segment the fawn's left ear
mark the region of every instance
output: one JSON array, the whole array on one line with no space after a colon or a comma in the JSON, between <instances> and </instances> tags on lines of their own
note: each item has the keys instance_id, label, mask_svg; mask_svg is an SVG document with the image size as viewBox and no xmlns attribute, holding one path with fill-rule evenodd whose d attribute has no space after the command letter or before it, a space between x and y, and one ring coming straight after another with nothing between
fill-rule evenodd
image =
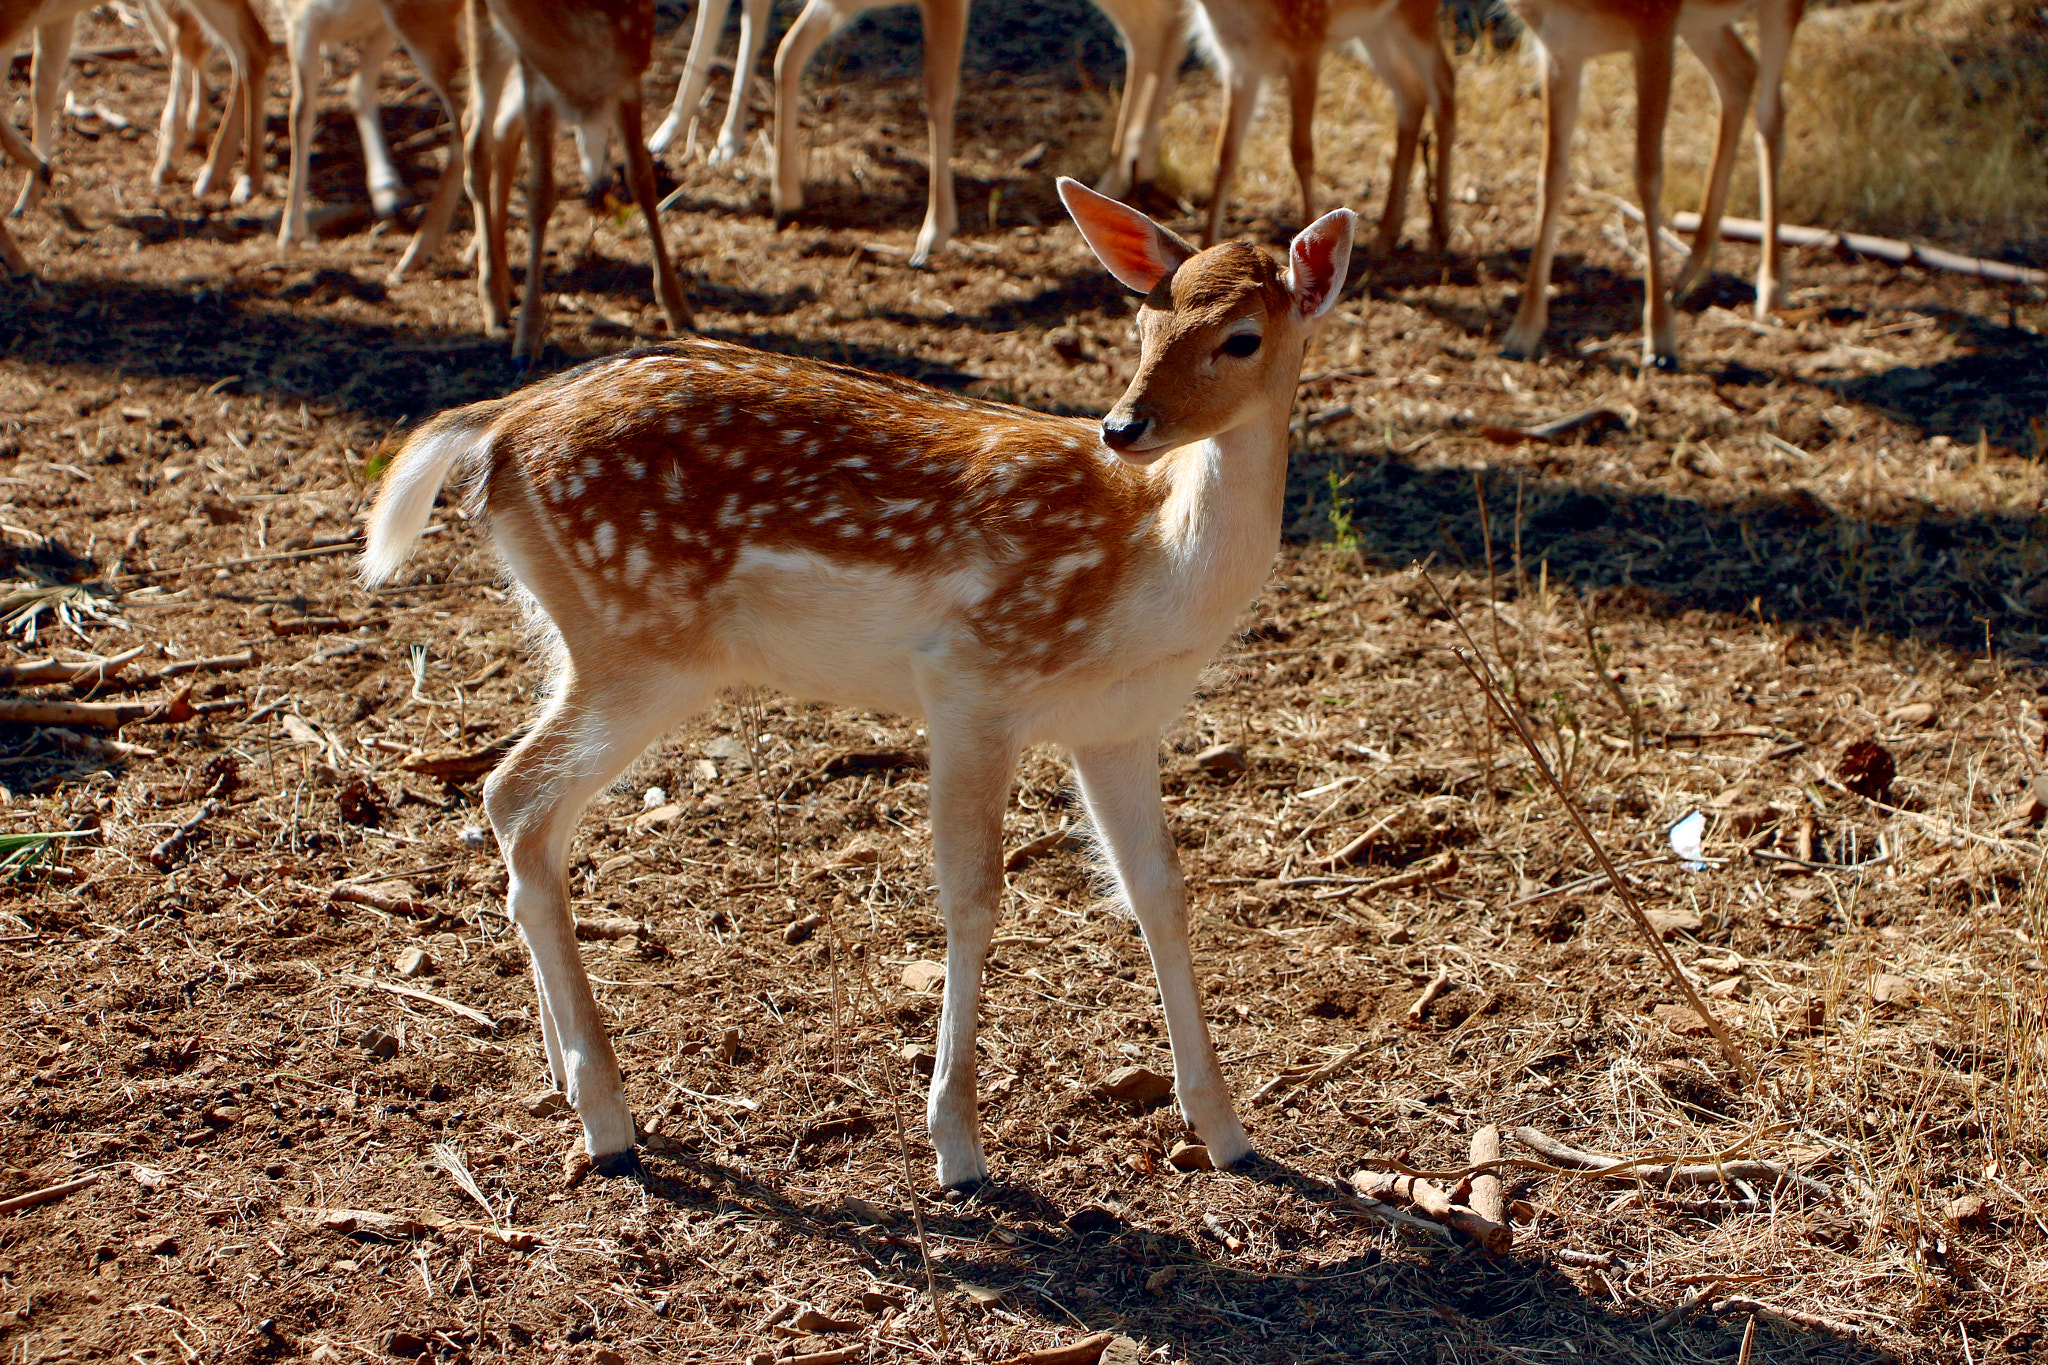
<instances>
[{"instance_id":1,"label":"fawn's left ear","mask_svg":"<svg viewBox=\"0 0 2048 1365\"><path fill-rule=\"evenodd\" d=\"M1305 228L1290 244L1288 282L1302 316L1311 321L1322 317L1333 306L1346 278L1357 215L1348 209L1336 209Z\"/></svg>"},{"instance_id":2,"label":"fawn's left ear","mask_svg":"<svg viewBox=\"0 0 2048 1365\"><path fill-rule=\"evenodd\" d=\"M1057 190L1081 233L1104 267L1119 281L1140 294L1149 294L1155 284L1197 252L1188 243L1136 210L1096 192L1069 177L1059 177Z\"/></svg>"}]
</instances>

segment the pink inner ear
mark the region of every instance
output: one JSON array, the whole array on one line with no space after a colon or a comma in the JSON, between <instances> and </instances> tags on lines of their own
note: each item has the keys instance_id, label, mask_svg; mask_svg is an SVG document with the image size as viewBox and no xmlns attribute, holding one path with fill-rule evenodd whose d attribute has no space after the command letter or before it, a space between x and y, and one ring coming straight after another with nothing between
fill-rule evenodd
<instances>
[{"instance_id":1,"label":"pink inner ear","mask_svg":"<svg viewBox=\"0 0 2048 1365\"><path fill-rule=\"evenodd\" d=\"M1312 226L1297 237L1290 246L1292 282L1303 313L1312 318L1324 311L1342 285L1349 258L1351 224L1348 215L1334 214Z\"/></svg>"},{"instance_id":2,"label":"pink inner ear","mask_svg":"<svg viewBox=\"0 0 2048 1365\"><path fill-rule=\"evenodd\" d=\"M1149 218L1123 204L1092 193L1077 184L1071 193L1062 185L1062 196L1087 242L1103 265L1123 284L1140 293L1147 293L1177 262L1162 231Z\"/></svg>"}]
</instances>

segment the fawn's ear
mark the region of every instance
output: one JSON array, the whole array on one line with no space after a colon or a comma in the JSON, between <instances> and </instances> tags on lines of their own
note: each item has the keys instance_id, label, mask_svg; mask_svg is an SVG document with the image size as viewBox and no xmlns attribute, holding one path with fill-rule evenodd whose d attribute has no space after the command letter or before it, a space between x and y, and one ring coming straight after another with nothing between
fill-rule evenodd
<instances>
[{"instance_id":1,"label":"fawn's ear","mask_svg":"<svg viewBox=\"0 0 2048 1365\"><path fill-rule=\"evenodd\" d=\"M1136 210L1096 192L1069 177L1059 177L1057 190L1087 243L1110 274L1127 287L1141 294L1148 294L1156 283L1197 252L1188 243Z\"/></svg>"},{"instance_id":2,"label":"fawn's ear","mask_svg":"<svg viewBox=\"0 0 2048 1365\"><path fill-rule=\"evenodd\" d=\"M1299 233L1290 245L1288 282L1302 316L1309 321L1319 318L1331 309L1346 279L1356 217L1350 209L1337 209L1315 221Z\"/></svg>"}]
</instances>

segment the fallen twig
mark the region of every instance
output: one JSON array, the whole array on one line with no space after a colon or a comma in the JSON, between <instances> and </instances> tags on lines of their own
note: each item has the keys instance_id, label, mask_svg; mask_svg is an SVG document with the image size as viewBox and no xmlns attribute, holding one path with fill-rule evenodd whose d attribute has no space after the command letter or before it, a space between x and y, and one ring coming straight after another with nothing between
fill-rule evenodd
<instances>
[{"instance_id":1,"label":"fallen twig","mask_svg":"<svg viewBox=\"0 0 2048 1365\"><path fill-rule=\"evenodd\" d=\"M1501 1254L1511 1246L1512 1233L1504 1224L1486 1219L1470 1208L1454 1204L1445 1192L1428 1181L1387 1172L1362 1169L1352 1175L1351 1182L1361 1193L1376 1199L1396 1199L1413 1207L1434 1221L1463 1233L1493 1254Z\"/></svg>"},{"instance_id":2,"label":"fallen twig","mask_svg":"<svg viewBox=\"0 0 2048 1365\"><path fill-rule=\"evenodd\" d=\"M1501 1136L1497 1125L1481 1126L1474 1134L1469 1145L1469 1157L1474 1168L1483 1168L1471 1178L1467 1202L1476 1215L1512 1234L1505 1210L1504 1193L1496 1165L1501 1157Z\"/></svg>"},{"instance_id":3,"label":"fallen twig","mask_svg":"<svg viewBox=\"0 0 2048 1365\"><path fill-rule=\"evenodd\" d=\"M1837 232L1816 227L1781 224L1777 233L1780 243L1802 246L1840 246L1857 254L1876 257L1898 264L1917 264L1944 271L2015 284L2048 286L2048 271L1967 256L1930 246L1854 232ZM1762 242L1764 224L1754 219L1722 217L1719 232L1725 241ZM1696 233L1699 228L1699 215L1683 211L1673 215L1670 225L1680 233Z\"/></svg>"},{"instance_id":4,"label":"fallen twig","mask_svg":"<svg viewBox=\"0 0 2048 1365\"><path fill-rule=\"evenodd\" d=\"M1744 1297L1730 1297L1721 1300L1716 1311L1728 1313L1747 1313L1792 1326L1859 1340L1868 1335L1867 1329L1848 1323L1799 1310L1783 1307Z\"/></svg>"},{"instance_id":5,"label":"fallen twig","mask_svg":"<svg viewBox=\"0 0 2048 1365\"><path fill-rule=\"evenodd\" d=\"M1705 1022L1728 1058L1752 1087L1760 1080L1752 1062L1735 1044L1720 1020L1708 1011L1653 924L1588 823L1555 774L1518 711L1510 707L1492 677L1492 671L1471 634L1434 579L1425 569L1421 575L1472 652L1451 651L1491 704L1509 724L1575 828L1593 854L1636 923L1642 937L1688 1003Z\"/></svg>"},{"instance_id":6,"label":"fallen twig","mask_svg":"<svg viewBox=\"0 0 2048 1365\"><path fill-rule=\"evenodd\" d=\"M114 729L132 723L177 723L189 719L194 713L189 686L164 703L107 703L0 699L0 723L16 723L49 726L83 726Z\"/></svg>"},{"instance_id":7,"label":"fallen twig","mask_svg":"<svg viewBox=\"0 0 2048 1365\"><path fill-rule=\"evenodd\" d=\"M74 731L60 727L49 727L40 731L41 736L67 749L93 757L122 760L159 757L160 751L143 746L95 736L82 735Z\"/></svg>"},{"instance_id":8,"label":"fallen twig","mask_svg":"<svg viewBox=\"0 0 2048 1365\"><path fill-rule=\"evenodd\" d=\"M1676 1325L1715 1295L1723 1282L1717 1277L1708 1280L1676 1306L1649 1324L1644 1330L1652 1334L1664 1331Z\"/></svg>"},{"instance_id":9,"label":"fallen twig","mask_svg":"<svg viewBox=\"0 0 2048 1365\"><path fill-rule=\"evenodd\" d=\"M350 552L361 547L360 537L352 537L346 541L303 549L160 569L139 570L110 576L104 581L110 582L182 576L191 573L324 556Z\"/></svg>"},{"instance_id":10,"label":"fallen twig","mask_svg":"<svg viewBox=\"0 0 2048 1365\"><path fill-rule=\"evenodd\" d=\"M190 839L219 809L219 802L208 799L191 818L174 829L147 854L150 862L160 869L167 869L179 860Z\"/></svg>"},{"instance_id":11,"label":"fallen twig","mask_svg":"<svg viewBox=\"0 0 2048 1365\"><path fill-rule=\"evenodd\" d=\"M1334 1059L1318 1064L1285 1068L1251 1094L1248 1103L1256 1105L1279 1090L1292 1085L1311 1086L1331 1077L1365 1053L1370 1045L1361 1042Z\"/></svg>"},{"instance_id":12,"label":"fallen twig","mask_svg":"<svg viewBox=\"0 0 2048 1365\"><path fill-rule=\"evenodd\" d=\"M1446 988L1449 981L1449 967L1445 966L1432 978L1416 1001L1410 1006L1402 1021L1404 1028L1420 1029L1430 1007Z\"/></svg>"},{"instance_id":13,"label":"fallen twig","mask_svg":"<svg viewBox=\"0 0 2048 1365\"><path fill-rule=\"evenodd\" d=\"M1657 1186L1723 1184L1738 1180L1772 1184L1788 1183L1834 1202L1836 1193L1823 1183L1798 1174L1774 1162L1753 1158L1719 1158L1684 1165L1661 1157L1629 1159L1578 1149L1526 1125L1513 1130L1515 1141L1562 1165L1579 1167L1600 1178L1625 1178L1640 1183Z\"/></svg>"},{"instance_id":14,"label":"fallen twig","mask_svg":"<svg viewBox=\"0 0 2048 1365\"><path fill-rule=\"evenodd\" d=\"M261 655L251 646L236 654L197 659L174 661L152 675L153 680L164 680L188 674L232 671L252 666L261 662Z\"/></svg>"},{"instance_id":15,"label":"fallen twig","mask_svg":"<svg viewBox=\"0 0 2048 1365\"><path fill-rule=\"evenodd\" d=\"M529 1249L541 1243L540 1233L453 1219L430 1213L392 1214L378 1211L340 1208L305 1208L290 1211L313 1221L322 1230L346 1236L375 1236L395 1240L436 1233L451 1233L489 1237L512 1249Z\"/></svg>"},{"instance_id":16,"label":"fallen twig","mask_svg":"<svg viewBox=\"0 0 2048 1365\"><path fill-rule=\"evenodd\" d=\"M82 1178L32 1191L0 1201L0 1213L13 1213L56 1201L96 1184L100 1177L96 1174L90 1174Z\"/></svg>"},{"instance_id":17,"label":"fallen twig","mask_svg":"<svg viewBox=\"0 0 2048 1365\"><path fill-rule=\"evenodd\" d=\"M494 1020L481 1011L439 995L348 973L339 973L336 978L350 984L380 990L403 998L433 1005L492 1029L497 1027Z\"/></svg>"},{"instance_id":18,"label":"fallen twig","mask_svg":"<svg viewBox=\"0 0 2048 1365\"><path fill-rule=\"evenodd\" d=\"M0 686L27 686L57 684L69 684L75 687L94 685L104 681L143 653L148 646L138 646L121 654L84 662L62 662L53 657L11 665L0 665Z\"/></svg>"}]
</instances>

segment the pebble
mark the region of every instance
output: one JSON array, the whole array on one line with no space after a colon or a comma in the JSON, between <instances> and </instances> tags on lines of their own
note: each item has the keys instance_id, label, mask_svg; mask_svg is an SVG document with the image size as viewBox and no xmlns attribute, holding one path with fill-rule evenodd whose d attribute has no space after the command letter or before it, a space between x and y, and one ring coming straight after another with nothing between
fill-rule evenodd
<instances>
[{"instance_id":1,"label":"pebble","mask_svg":"<svg viewBox=\"0 0 2048 1365\"><path fill-rule=\"evenodd\" d=\"M1215 1169L1213 1160L1206 1145L1194 1143L1180 1143L1168 1155L1168 1162L1181 1171L1203 1171Z\"/></svg>"},{"instance_id":2,"label":"pebble","mask_svg":"<svg viewBox=\"0 0 2048 1365\"><path fill-rule=\"evenodd\" d=\"M570 1111L570 1106L566 1096L563 1092L553 1089L533 1095L525 1103L526 1112L533 1117L544 1119L557 1117Z\"/></svg>"},{"instance_id":3,"label":"pebble","mask_svg":"<svg viewBox=\"0 0 2048 1365\"><path fill-rule=\"evenodd\" d=\"M1095 1087L1097 1093L1108 1097L1144 1104L1153 1103L1166 1098L1173 1093L1173 1083L1171 1079L1141 1066L1129 1066L1117 1069Z\"/></svg>"},{"instance_id":4,"label":"pebble","mask_svg":"<svg viewBox=\"0 0 2048 1365\"><path fill-rule=\"evenodd\" d=\"M395 960L395 969L401 977L410 979L434 973L435 967L433 959L425 950L417 947L409 947L398 953Z\"/></svg>"},{"instance_id":5,"label":"pebble","mask_svg":"<svg viewBox=\"0 0 2048 1365\"><path fill-rule=\"evenodd\" d=\"M783 939L786 944L793 946L801 944L808 940L823 923L823 916L813 912L788 924L783 933Z\"/></svg>"},{"instance_id":6,"label":"pebble","mask_svg":"<svg viewBox=\"0 0 2048 1365\"><path fill-rule=\"evenodd\" d=\"M731 1064L739 1049L741 1041L740 1029L728 1026L720 1033L713 1049L715 1059L724 1064Z\"/></svg>"},{"instance_id":7,"label":"pebble","mask_svg":"<svg viewBox=\"0 0 2048 1365\"><path fill-rule=\"evenodd\" d=\"M929 960L913 962L904 967L901 974L901 984L908 990L921 993L931 992L941 987L945 978L945 968L943 964Z\"/></svg>"}]
</instances>

